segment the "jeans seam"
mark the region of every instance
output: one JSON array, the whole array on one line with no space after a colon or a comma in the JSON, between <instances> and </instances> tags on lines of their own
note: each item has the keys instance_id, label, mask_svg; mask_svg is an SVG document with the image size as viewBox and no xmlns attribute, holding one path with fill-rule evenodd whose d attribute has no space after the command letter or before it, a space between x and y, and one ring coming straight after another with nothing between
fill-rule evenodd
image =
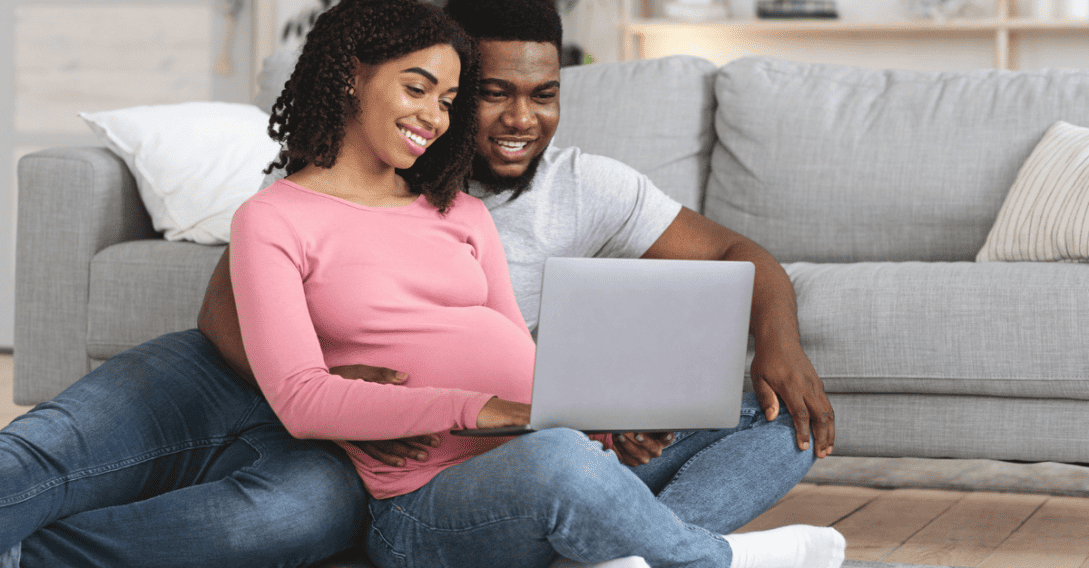
<instances>
[{"instance_id":1,"label":"jeans seam","mask_svg":"<svg viewBox=\"0 0 1089 568\"><path fill-rule=\"evenodd\" d=\"M374 532L391 554L396 557L400 564L403 566L407 565L406 557L408 556L405 553L401 552L389 541L381 530L374 521L375 517L370 502L367 505L367 514L371 517L370 526L370 530Z\"/></svg>"},{"instance_id":2,"label":"jeans seam","mask_svg":"<svg viewBox=\"0 0 1089 568\"><path fill-rule=\"evenodd\" d=\"M470 531L500 523L515 520L530 520L541 523L541 519L535 515L516 515L493 519L483 522L475 524L471 527L459 528L443 528L432 525L412 515L405 509L395 505L393 510L398 514L425 528L430 531L448 533L457 533Z\"/></svg>"},{"instance_id":3,"label":"jeans seam","mask_svg":"<svg viewBox=\"0 0 1089 568\"><path fill-rule=\"evenodd\" d=\"M24 493L0 499L0 506L11 506L31 499L45 492L64 484L116 471L181 451L197 448L212 447L225 444L238 439L233 437L212 438L199 441L192 441L186 442L112 463L82 470L50 480L29 489Z\"/></svg>"},{"instance_id":4,"label":"jeans seam","mask_svg":"<svg viewBox=\"0 0 1089 568\"><path fill-rule=\"evenodd\" d=\"M252 394L254 400L248 409L234 425L233 430L240 435L243 430L242 425L249 421L256 411L259 406L263 404L268 404L261 393L259 392Z\"/></svg>"},{"instance_id":5,"label":"jeans seam","mask_svg":"<svg viewBox=\"0 0 1089 568\"><path fill-rule=\"evenodd\" d=\"M513 515L477 523L470 527L458 528L442 528L434 526L410 514L404 508L394 505L392 511L425 529L432 532L438 533L453 534L467 532L506 522L520 520L527 520L540 523L541 519L535 515ZM571 560L584 563L588 562L581 547L574 546L562 533L552 533L563 541L570 549L578 549L580 558L571 558ZM383 542L394 554L407 559L407 554L401 553L387 540L381 530L376 525L371 528L376 532Z\"/></svg>"}]
</instances>

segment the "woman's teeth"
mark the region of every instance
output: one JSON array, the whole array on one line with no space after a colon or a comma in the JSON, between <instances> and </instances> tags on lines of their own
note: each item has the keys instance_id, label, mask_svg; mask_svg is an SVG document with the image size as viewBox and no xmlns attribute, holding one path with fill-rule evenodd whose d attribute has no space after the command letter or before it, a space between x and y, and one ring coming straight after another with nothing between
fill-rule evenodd
<instances>
[{"instance_id":1,"label":"woman's teeth","mask_svg":"<svg viewBox=\"0 0 1089 568\"><path fill-rule=\"evenodd\" d=\"M422 137L411 132L403 128L399 128L400 132L407 138L420 147L424 147L426 144L426 140Z\"/></svg>"},{"instance_id":2,"label":"woman's teeth","mask_svg":"<svg viewBox=\"0 0 1089 568\"><path fill-rule=\"evenodd\" d=\"M513 141L509 141L497 140L497 144L503 149L516 152L522 150L529 142L523 141L517 142Z\"/></svg>"}]
</instances>

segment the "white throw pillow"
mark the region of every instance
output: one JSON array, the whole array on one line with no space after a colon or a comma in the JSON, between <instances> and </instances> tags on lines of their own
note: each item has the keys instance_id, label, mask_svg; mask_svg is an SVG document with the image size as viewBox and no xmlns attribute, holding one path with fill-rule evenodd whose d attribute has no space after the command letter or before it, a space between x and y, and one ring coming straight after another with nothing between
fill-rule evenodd
<instances>
[{"instance_id":1,"label":"white throw pillow","mask_svg":"<svg viewBox=\"0 0 1089 568\"><path fill-rule=\"evenodd\" d=\"M269 116L253 105L217 102L192 102L173 105L143 106L93 113L79 113L104 144L125 161L136 180L138 190L155 228L171 241L188 240L203 244L221 244L229 241L231 217L242 202L259 190L264 168L276 157L280 146L267 135Z\"/></svg>"},{"instance_id":2,"label":"white throw pillow","mask_svg":"<svg viewBox=\"0 0 1089 568\"><path fill-rule=\"evenodd\" d=\"M1089 262L1089 129L1059 121L1047 131L1021 168L1002 206L984 245L977 255L976 261L1042 261Z\"/></svg>"}]
</instances>

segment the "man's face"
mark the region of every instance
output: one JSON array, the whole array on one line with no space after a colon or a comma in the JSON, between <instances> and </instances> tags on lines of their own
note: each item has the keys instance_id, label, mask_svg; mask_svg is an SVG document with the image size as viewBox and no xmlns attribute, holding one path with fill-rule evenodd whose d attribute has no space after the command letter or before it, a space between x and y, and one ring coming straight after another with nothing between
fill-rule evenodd
<instances>
[{"instance_id":1,"label":"man's face","mask_svg":"<svg viewBox=\"0 0 1089 568\"><path fill-rule=\"evenodd\" d=\"M560 116L559 94L560 84L559 54L555 46L549 43L510 41L480 41L482 76L478 119L477 156L473 175L495 191L517 186L521 177L531 177L536 164L555 132Z\"/></svg>"}]
</instances>

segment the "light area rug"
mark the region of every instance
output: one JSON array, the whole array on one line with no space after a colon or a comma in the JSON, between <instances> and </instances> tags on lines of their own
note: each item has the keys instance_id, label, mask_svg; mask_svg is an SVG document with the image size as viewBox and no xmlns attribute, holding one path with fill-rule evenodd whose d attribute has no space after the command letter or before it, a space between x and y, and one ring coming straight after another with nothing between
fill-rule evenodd
<instances>
[{"instance_id":1,"label":"light area rug","mask_svg":"<svg viewBox=\"0 0 1089 568\"><path fill-rule=\"evenodd\" d=\"M844 560L843 568L960 568L955 566L936 566L916 564L899 564L877 563L868 563L868 561L862 560Z\"/></svg>"}]
</instances>

